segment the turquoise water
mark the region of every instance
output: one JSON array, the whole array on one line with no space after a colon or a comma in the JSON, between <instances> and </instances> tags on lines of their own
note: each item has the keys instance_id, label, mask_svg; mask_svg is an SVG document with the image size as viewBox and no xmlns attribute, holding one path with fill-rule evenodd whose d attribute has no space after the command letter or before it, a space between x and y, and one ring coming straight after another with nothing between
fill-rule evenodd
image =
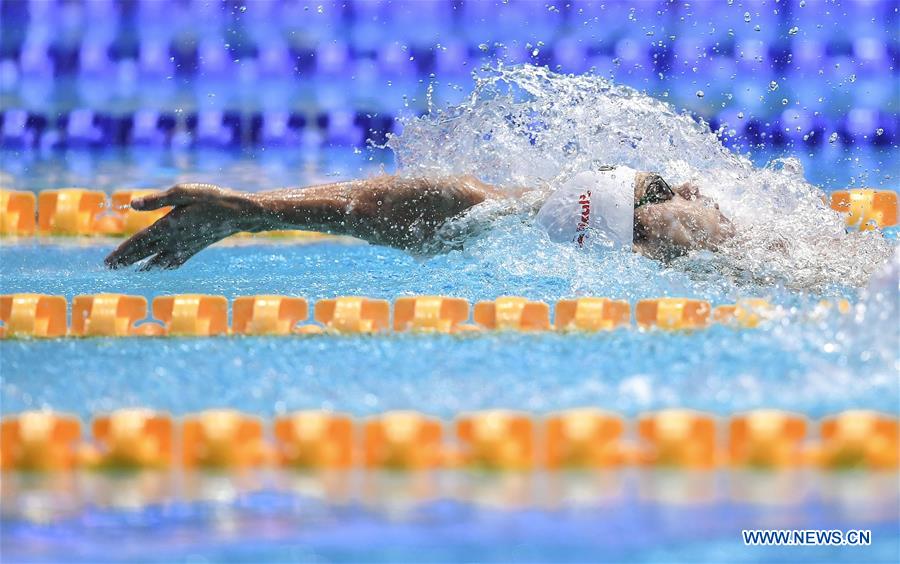
<instances>
[{"instance_id":1,"label":"turquoise water","mask_svg":"<svg viewBox=\"0 0 900 564\"><path fill-rule=\"evenodd\" d=\"M504 407L542 411L589 404L629 413L668 406L694 407L724 414L755 407L784 407L817 416L855 406L895 411L898 386L889 362L855 339L842 338L841 318L818 323L803 320L800 311L766 330L738 331L719 326L692 334L660 334L623 330L600 335L495 335L474 337L430 336L188 339L23 341L3 343L3 398L5 411L49 407L83 414L130 405L147 405L179 413L223 405L265 415L297 409L326 407L363 415L390 409L413 408L446 417L465 409ZM549 301L580 294L570 279L525 271L466 267L464 256L442 256L423 262L398 251L363 245L270 245L208 249L182 270L158 273L104 270L100 261L110 246L73 247L71 243L56 246L32 244L3 246L2 292L29 291L67 295L107 291L146 295L197 292L236 296L268 293L306 296L310 300L346 294L392 299L404 294L445 294L462 296L474 301L512 293ZM684 273L660 272L637 288L628 281L599 293L634 300L666 294L699 296L720 304L755 291L692 283ZM772 300L806 311L817 299L768 288ZM650 260L636 259L644 269L660 268Z\"/></svg>"},{"instance_id":2,"label":"turquoise water","mask_svg":"<svg viewBox=\"0 0 900 564\"><path fill-rule=\"evenodd\" d=\"M453 294L474 301L510 294L548 301L582 295L603 295L631 300L664 295L699 297L717 304L748 296L765 296L781 308L783 317L756 331L716 327L694 333L644 333L630 329L595 335L516 335L173 339L100 339L3 342L0 346L0 396L3 414L44 407L75 413L87 421L91 414L128 406L148 406L178 415L212 407L232 407L268 418L297 409L335 409L361 417L392 409L415 409L450 420L459 411L500 407L543 413L588 404L630 415L665 407L691 407L723 415L759 407L783 408L817 418L846 409L867 408L898 414L896 273L884 275L877 292L837 283L795 289L779 281L717 268L715 257L703 256L668 267L638 256L580 256L547 243L523 218L505 218L462 250L426 259L363 244L255 244L209 248L180 270L168 272L106 271L100 262L116 241L51 239L0 243L0 291L75 295L102 291L145 295L197 292L235 296L262 293L300 295L312 300L346 294L390 299L409 294ZM684 473L624 471L590 477L533 475L522 485L501 476L434 474L431 494L419 498L416 477L346 476L343 497L316 493L333 480L283 472L237 477L184 476L165 479L87 475L40 478L4 475L2 538L4 558L14 561L257 561L262 560L415 561L782 561L786 560L895 561L900 543L896 475ZM148 157L146 186L185 178L224 178L248 189L326 179L325 169L343 177L370 174L379 164L359 155L310 160L264 160L213 153L169 158L167 167ZM15 178L28 178L27 188L58 187L93 177L105 189L138 184L144 169L130 157L85 154L85 169L46 158L6 170ZM740 541L741 528L872 528L873 546L865 548L746 548ZM841 297L863 304L849 315L809 316L819 299ZM813 173L830 179L825 188L836 188L855 173L846 155ZM558 491L581 492L559 498Z\"/></svg>"}]
</instances>

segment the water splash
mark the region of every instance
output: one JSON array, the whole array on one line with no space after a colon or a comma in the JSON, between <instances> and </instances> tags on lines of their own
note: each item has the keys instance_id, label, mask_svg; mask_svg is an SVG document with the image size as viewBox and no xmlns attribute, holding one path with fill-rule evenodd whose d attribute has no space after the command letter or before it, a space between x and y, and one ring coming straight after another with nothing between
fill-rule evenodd
<instances>
[{"instance_id":1,"label":"water splash","mask_svg":"<svg viewBox=\"0 0 900 564\"><path fill-rule=\"evenodd\" d=\"M719 283L732 286L747 283L819 291L836 286L861 287L890 255L892 246L877 233L845 233L841 218L824 204L824 192L804 180L802 167L797 159L779 159L760 169L747 158L729 151L703 121L698 121L662 101L594 75L560 75L541 67L496 65L476 73L474 90L464 103L404 121L403 133L390 137L387 146L395 152L402 175L476 174L483 180L505 188L529 187L548 192L576 173L610 163L662 173L671 183L694 181L703 192L717 199L741 233L717 254L695 253L675 263L686 272L718 273ZM508 266L532 246L522 243L513 247L502 247L503 263ZM548 245L539 232L520 229L519 237L538 237L538 245ZM535 209L534 202L524 202L517 212ZM578 279L598 275L579 270ZM482 237L504 237L493 230ZM614 278L600 276L600 286ZM615 280L628 274L616 271Z\"/></svg>"}]
</instances>

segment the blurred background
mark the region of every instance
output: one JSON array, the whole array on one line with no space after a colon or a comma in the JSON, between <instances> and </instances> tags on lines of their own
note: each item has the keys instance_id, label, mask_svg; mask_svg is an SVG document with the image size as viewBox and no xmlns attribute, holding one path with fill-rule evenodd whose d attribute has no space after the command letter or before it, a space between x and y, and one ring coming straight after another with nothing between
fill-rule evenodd
<instances>
[{"instance_id":1,"label":"blurred background","mask_svg":"<svg viewBox=\"0 0 900 564\"><path fill-rule=\"evenodd\" d=\"M335 149L351 155L398 129L397 117L422 113L463 99L472 89L471 73L486 64L536 64L564 73L594 72L659 97L706 120L733 147L758 154L763 162L778 154L798 154L807 164L827 156L832 176L811 174L819 183L853 181L835 162L864 160L859 170L892 169L900 127L900 3L895 0L601 0L0 0L0 137L4 170L22 183L42 177L34 162L49 159L59 149L140 148L145 159L149 148L181 151L201 148L232 150L287 147L289 167L302 164L298 154L323 154ZM94 170L95 157L73 156L60 165L78 180ZM369 160L392 161L386 151L368 151ZM292 180L274 175L273 182Z\"/></svg>"}]
</instances>

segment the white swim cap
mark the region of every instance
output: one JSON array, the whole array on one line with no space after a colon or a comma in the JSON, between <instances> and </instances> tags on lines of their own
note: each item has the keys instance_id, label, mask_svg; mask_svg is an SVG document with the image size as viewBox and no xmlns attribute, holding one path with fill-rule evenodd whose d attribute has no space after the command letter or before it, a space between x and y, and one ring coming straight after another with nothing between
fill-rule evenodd
<instances>
[{"instance_id":1,"label":"white swim cap","mask_svg":"<svg viewBox=\"0 0 900 564\"><path fill-rule=\"evenodd\" d=\"M574 242L582 246L592 242L604 242L618 248L632 249L633 239L634 187L636 171L628 167L617 167L611 170L582 172L571 178L549 196L537 215L536 219L548 232L552 240L559 242Z\"/></svg>"}]
</instances>

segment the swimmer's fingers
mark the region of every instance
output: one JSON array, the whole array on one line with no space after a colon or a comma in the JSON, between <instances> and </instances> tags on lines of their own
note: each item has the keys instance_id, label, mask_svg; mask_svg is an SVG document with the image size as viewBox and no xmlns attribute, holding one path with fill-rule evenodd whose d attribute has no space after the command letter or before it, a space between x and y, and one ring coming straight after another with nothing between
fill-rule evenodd
<instances>
[{"instance_id":1,"label":"swimmer's fingers","mask_svg":"<svg viewBox=\"0 0 900 564\"><path fill-rule=\"evenodd\" d=\"M207 200L211 197L220 193L222 189L212 184L192 183L182 183L162 192L135 199L130 203L133 209L141 211L155 210L163 207L184 205Z\"/></svg>"},{"instance_id":2,"label":"swimmer's fingers","mask_svg":"<svg viewBox=\"0 0 900 564\"><path fill-rule=\"evenodd\" d=\"M226 223L201 223L188 232L188 237L172 240L154 256L142 265L138 270L145 271L160 269L176 269L202 250L236 232L233 228Z\"/></svg>"},{"instance_id":3,"label":"swimmer's fingers","mask_svg":"<svg viewBox=\"0 0 900 564\"><path fill-rule=\"evenodd\" d=\"M108 268L115 269L129 266L162 250L168 243L169 224L166 220L167 216L134 235L121 244L107 256L104 262Z\"/></svg>"},{"instance_id":4,"label":"swimmer's fingers","mask_svg":"<svg viewBox=\"0 0 900 564\"><path fill-rule=\"evenodd\" d=\"M207 245L199 246L193 249L180 249L175 251L167 250L162 251L140 266L139 271L149 271L159 269L176 269Z\"/></svg>"},{"instance_id":5,"label":"swimmer's fingers","mask_svg":"<svg viewBox=\"0 0 900 564\"><path fill-rule=\"evenodd\" d=\"M187 261L202 250L219 240L219 237L202 236L197 237L190 241L185 242L177 248L173 248L163 249L140 267L139 271L149 271L157 269L177 269Z\"/></svg>"},{"instance_id":6,"label":"swimmer's fingers","mask_svg":"<svg viewBox=\"0 0 900 564\"><path fill-rule=\"evenodd\" d=\"M181 242L177 240L180 234L185 234L184 230L178 230L178 223L188 208L176 208L147 228L137 233L123 243L105 258L104 262L108 268L113 269L129 266L161 251L168 247L177 248Z\"/></svg>"}]
</instances>

